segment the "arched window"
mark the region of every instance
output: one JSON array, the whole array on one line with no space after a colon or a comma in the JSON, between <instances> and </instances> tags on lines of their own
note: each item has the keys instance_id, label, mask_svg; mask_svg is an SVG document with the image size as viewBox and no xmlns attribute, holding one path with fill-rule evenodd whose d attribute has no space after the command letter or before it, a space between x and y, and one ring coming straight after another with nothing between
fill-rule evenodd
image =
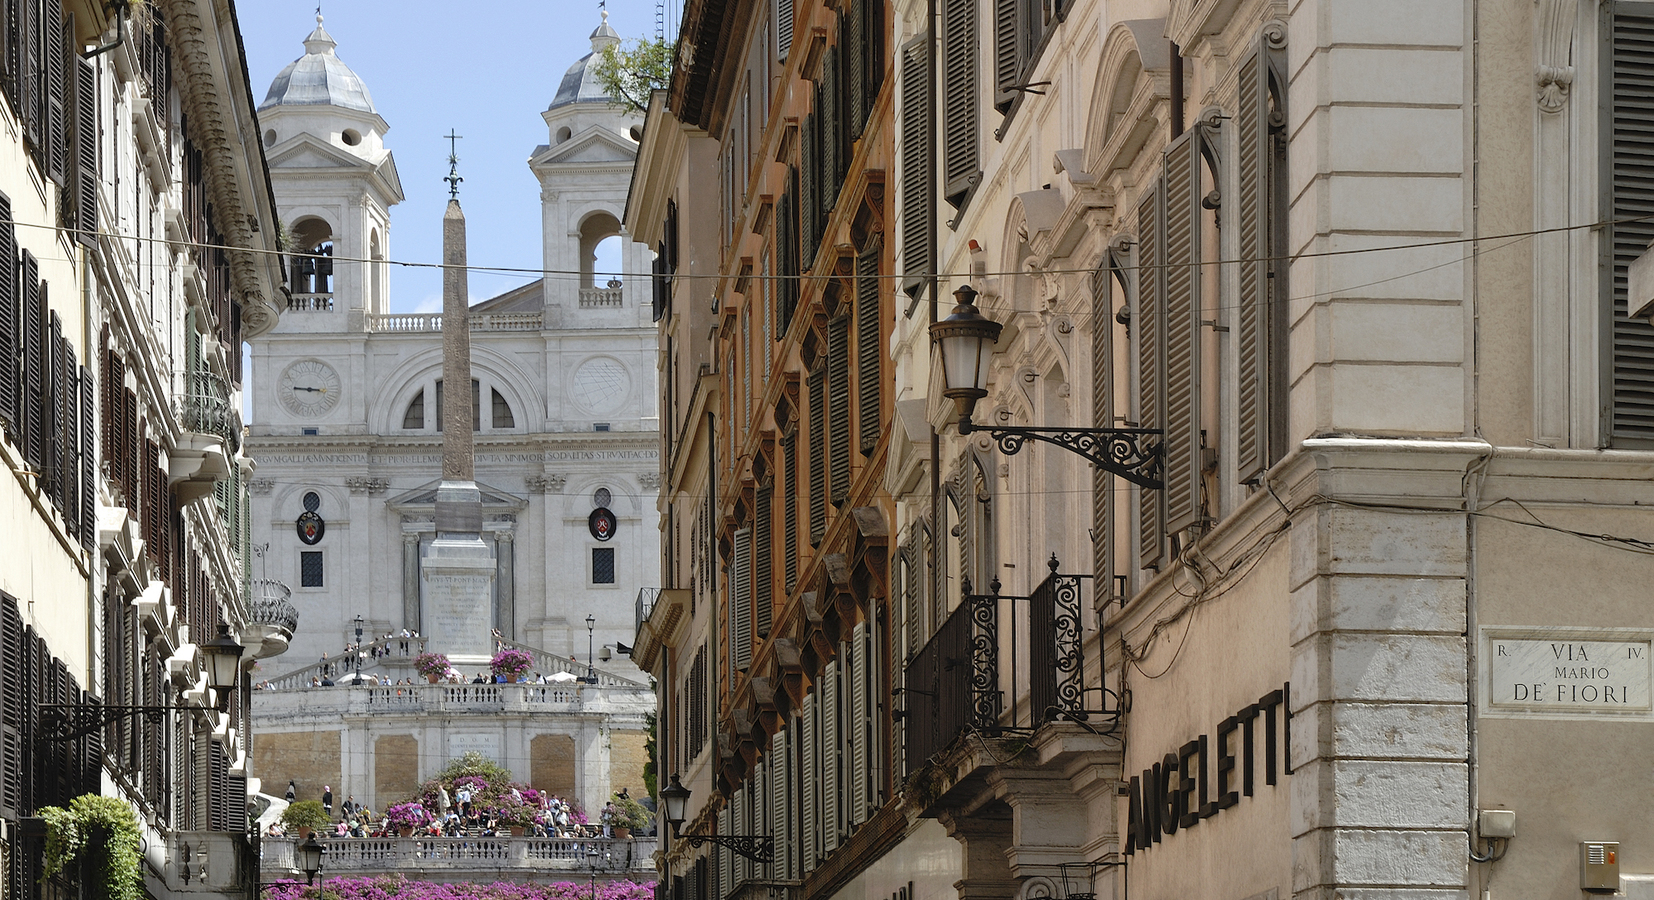
<instances>
[{"instance_id":1,"label":"arched window","mask_svg":"<svg viewBox=\"0 0 1654 900\"><path fill-rule=\"evenodd\" d=\"M370 237L370 297L369 308L382 314L385 310L384 279L384 252L380 242L379 232L375 228Z\"/></svg>"},{"instance_id":2,"label":"arched window","mask_svg":"<svg viewBox=\"0 0 1654 900\"><path fill-rule=\"evenodd\" d=\"M580 240L581 284L583 288L606 288L619 286L619 273L623 270L622 259L623 243L619 221L610 213L600 212L590 216L581 223Z\"/></svg>"},{"instance_id":3,"label":"arched window","mask_svg":"<svg viewBox=\"0 0 1654 900\"><path fill-rule=\"evenodd\" d=\"M333 288L333 236L330 224L318 218L310 217L298 221L292 226L290 243L296 252L292 256L290 280L294 294L330 295Z\"/></svg>"},{"instance_id":4,"label":"arched window","mask_svg":"<svg viewBox=\"0 0 1654 900\"><path fill-rule=\"evenodd\" d=\"M407 408L403 420L402 428L410 430L422 430L425 426L425 393L423 389L414 396Z\"/></svg>"},{"instance_id":5,"label":"arched window","mask_svg":"<svg viewBox=\"0 0 1654 900\"><path fill-rule=\"evenodd\" d=\"M508 429L515 428L514 416L506 399L497 389L491 389L492 399L492 409L491 420L493 429Z\"/></svg>"}]
</instances>

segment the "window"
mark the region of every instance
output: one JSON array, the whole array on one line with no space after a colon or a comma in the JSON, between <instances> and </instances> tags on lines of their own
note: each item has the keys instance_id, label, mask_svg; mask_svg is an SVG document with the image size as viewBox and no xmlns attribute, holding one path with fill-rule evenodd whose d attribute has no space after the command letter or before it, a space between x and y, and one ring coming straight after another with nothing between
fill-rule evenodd
<instances>
[{"instance_id":1,"label":"window","mask_svg":"<svg viewBox=\"0 0 1654 900\"><path fill-rule=\"evenodd\" d=\"M592 548L592 584L615 584L615 549L611 547Z\"/></svg>"},{"instance_id":2,"label":"window","mask_svg":"<svg viewBox=\"0 0 1654 900\"><path fill-rule=\"evenodd\" d=\"M501 393L496 389L491 389L492 401L491 419L493 429L508 429L515 428L514 416L508 403Z\"/></svg>"},{"instance_id":3,"label":"window","mask_svg":"<svg viewBox=\"0 0 1654 900\"><path fill-rule=\"evenodd\" d=\"M957 210L963 208L981 177L978 149L979 94L977 68L978 44L977 4L971 0L946 0L943 12L942 110L943 136L944 199Z\"/></svg>"},{"instance_id":4,"label":"window","mask_svg":"<svg viewBox=\"0 0 1654 900\"><path fill-rule=\"evenodd\" d=\"M908 44L902 52L900 125L902 146L902 222L903 289L911 295L917 295L931 271L930 252L930 219L934 205L933 151L929 138L931 91L928 75L932 62L927 38L921 36Z\"/></svg>"},{"instance_id":5,"label":"window","mask_svg":"<svg viewBox=\"0 0 1654 900\"><path fill-rule=\"evenodd\" d=\"M1063 3L1054 5L1048 0L994 0L995 106L1002 112L1009 112L1021 95L1020 87L1025 83L1026 77L1045 38L1061 19Z\"/></svg>"},{"instance_id":6,"label":"window","mask_svg":"<svg viewBox=\"0 0 1654 900\"><path fill-rule=\"evenodd\" d=\"M473 431L480 431L480 382L476 379L472 379L472 425ZM436 391L435 409L436 416L435 427L438 432L443 431L443 412L444 390L443 382L439 379L436 383Z\"/></svg>"},{"instance_id":7,"label":"window","mask_svg":"<svg viewBox=\"0 0 1654 900\"><path fill-rule=\"evenodd\" d=\"M1603 340L1612 362L1604 382L1608 444L1620 447L1647 447L1654 438L1654 328L1627 303L1626 272L1630 264L1644 253L1654 235L1654 225L1646 217L1651 192L1648 161L1654 142L1649 126L1654 119L1654 90L1650 86L1650 75L1654 73L1654 58L1647 49L1654 34L1654 12L1648 4L1622 1L1603 5L1611 11L1611 33L1605 44L1612 58L1606 65L1611 95L1602 99L1613 114L1603 123L1602 138L1612 162L1602 168L1607 205L1600 217L1609 222L1607 259L1601 277L1608 332Z\"/></svg>"},{"instance_id":8,"label":"window","mask_svg":"<svg viewBox=\"0 0 1654 900\"><path fill-rule=\"evenodd\" d=\"M323 553L319 551L304 551L300 553L301 575L301 587L324 587L323 570Z\"/></svg>"},{"instance_id":9,"label":"window","mask_svg":"<svg viewBox=\"0 0 1654 900\"><path fill-rule=\"evenodd\" d=\"M425 394L423 388L409 404L404 416L402 429L417 430L425 428Z\"/></svg>"}]
</instances>

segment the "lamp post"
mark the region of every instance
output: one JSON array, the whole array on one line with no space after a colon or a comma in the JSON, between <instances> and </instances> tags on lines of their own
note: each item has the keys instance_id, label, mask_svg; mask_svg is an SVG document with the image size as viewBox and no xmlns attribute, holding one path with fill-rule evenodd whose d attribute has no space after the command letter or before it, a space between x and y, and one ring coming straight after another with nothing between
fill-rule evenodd
<instances>
[{"instance_id":1,"label":"lamp post","mask_svg":"<svg viewBox=\"0 0 1654 900\"><path fill-rule=\"evenodd\" d=\"M588 674L584 680L585 683L595 685L597 681L595 674L593 645L595 624L595 617L589 613L585 620L588 627Z\"/></svg>"},{"instance_id":2,"label":"lamp post","mask_svg":"<svg viewBox=\"0 0 1654 900\"><path fill-rule=\"evenodd\" d=\"M683 840L693 848L709 843L727 848L737 854L760 864L770 864L774 859L774 837L766 835L679 835L679 829L686 816L687 807L691 792L682 785L678 774L674 773L671 777L669 785L658 792L667 823L671 826L674 837Z\"/></svg>"},{"instance_id":3,"label":"lamp post","mask_svg":"<svg viewBox=\"0 0 1654 900\"><path fill-rule=\"evenodd\" d=\"M354 617L356 643L355 644L355 669L359 682L362 654L362 640L364 632L364 618L359 614Z\"/></svg>"},{"instance_id":4,"label":"lamp post","mask_svg":"<svg viewBox=\"0 0 1654 900\"><path fill-rule=\"evenodd\" d=\"M978 427L971 419L976 403L986 396L992 345L996 343L1003 326L981 315L975 304L977 292L966 283L954 292L957 303L950 316L929 326L944 377L944 396L954 401L958 418L958 432L963 436L979 430L987 432L1005 455L1015 455L1029 439L1052 444L1084 457L1099 468L1146 488L1161 489L1162 443L1147 439L1161 436L1161 429L1131 428L1098 428Z\"/></svg>"},{"instance_id":5,"label":"lamp post","mask_svg":"<svg viewBox=\"0 0 1654 900\"><path fill-rule=\"evenodd\" d=\"M603 860L603 869L608 870L611 860L611 852L606 849L600 853L595 842L587 844L587 853L590 881L591 900L597 900L596 881L596 875L599 859Z\"/></svg>"},{"instance_id":6,"label":"lamp post","mask_svg":"<svg viewBox=\"0 0 1654 900\"><path fill-rule=\"evenodd\" d=\"M296 852L300 869L305 872L307 879L307 884L313 884L316 875L321 871L326 850L325 846L318 841L315 832L311 832L303 842L299 842L296 847Z\"/></svg>"},{"instance_id":7,"label":"lamp post","mask_svg":"<svg viewBox=\"0 0 1654 900\"><path fill-rule=\"evenodd\" d=\"M67 742L97 731L116 721L142 715L154 723L160 723L167 712L195 708L175 705L108 705L95 703L39 704L40 726L37 739L57 743ZM230 691L239 686L241 679L241 658L245 648L229 636L228 625L220 625L218 637L198 647L199 663L214 694L215 708L221 712L228 709Z\"/></svg>"}]
</instances>

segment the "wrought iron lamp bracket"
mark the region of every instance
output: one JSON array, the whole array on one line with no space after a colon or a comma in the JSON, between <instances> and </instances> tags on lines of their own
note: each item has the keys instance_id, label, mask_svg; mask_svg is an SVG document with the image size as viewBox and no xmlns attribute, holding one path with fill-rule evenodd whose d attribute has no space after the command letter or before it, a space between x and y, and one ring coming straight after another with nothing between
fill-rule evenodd
<instances>
[{"instance_id":1,"label":"wrought iron lamp bracket","mask_svg":"<svg viewBox=\"0 0 1654 900\"><path fill-rule=\"evenodd\" d=\"M1052 444L1081 456L1106 471L1146 488L1161 490L1162 442L1145 440L1163 435L1161 429L1041 428L1020 426L990 427L978 426L967 418L959 420L958 431L962 436L978 431L987 433L1005 455L1016 455L1029 440Z\"/></svg>"},{"instance_id":2,"label":"wrought iron lamp bracket","mask_svg":"<svg viewBox=\"0 0 1654 900\"><path fill-rule=\"evenodd\" d=\"M39 731L36 739L56 743L64 743L88 735L120 720L143 715L153 724L160 724L168 712L201 709L193 706L139 706L88 704L41 704L39 708Z\"/></svg>"},{"instance_id":3,"label":"wrought iron lamp bracket","mask_svg":"<svg viewBox=\"0 0 1654 900\"><path fill-rule=\"evenodd\" d=\"M697 847L707 844L724 847L741 856L761 864L773 863L775 852L774 838L770 836L740 835L680 835L679 839L686 842L692 847Z\"/></svg>"}]
</instances>

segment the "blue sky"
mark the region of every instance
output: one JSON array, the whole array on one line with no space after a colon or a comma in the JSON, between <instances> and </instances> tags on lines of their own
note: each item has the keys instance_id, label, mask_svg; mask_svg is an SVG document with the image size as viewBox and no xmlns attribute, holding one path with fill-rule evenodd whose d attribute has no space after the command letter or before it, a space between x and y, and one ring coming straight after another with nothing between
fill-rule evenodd
<instances>
[{"instance_id":1,"label":"blue sky","mask_svg":"<svg viewBox=\"0 0 1654 900\"><path fill-rule=\"evenodd\" d=\"M431 263L440 259L440 224L447 197L447 132L454 127L463 138L459 143L462 203L467 215L470 264L537 268L543 263L538 183L525 163L535 147L549 141L540 113L548 106L566 69L590 50L589 35L600 23L597 0L477 0L459 5L418 0L323 0L324 25L338 43L337 55L364 80L382 117L390 124L385 140L394 155L407 200L391 210L390 258ZM303 53L302 40L314 28L315 0L240 0L236 3L256 102L261 102L275 74ZM390 296L393 312L426 311L440 309L440 271L391 266ZM653 36L655 0L607 0L611 25L626 39ZM513 288L532 277L472 272L469 291L473 304ZM667 17L676 21L680 0L667 0Z\"/></svg>"}]
</instances>

